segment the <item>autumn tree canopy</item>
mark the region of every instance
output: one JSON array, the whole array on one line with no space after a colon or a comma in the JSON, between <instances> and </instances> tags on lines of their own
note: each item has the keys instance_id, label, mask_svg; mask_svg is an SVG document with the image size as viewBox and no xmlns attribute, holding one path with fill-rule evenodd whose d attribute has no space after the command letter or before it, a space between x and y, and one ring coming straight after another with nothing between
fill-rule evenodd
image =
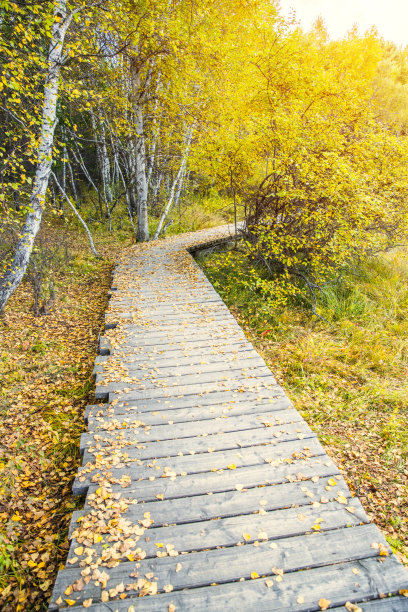
<instances>
[{"instance_id":1,"label":"autumn tree canopy","mask_svg":"<svg viewBox=\"0 0 408 612\"><path fill-rule=\"evenodd\" d=\"M91 237L94 219L114 232L117 220L128 225L139 241L159 238L185 190L211 188L235 198L244 221L248 257L261 262L271 273L257 284L280 300L293 291L292 277L305 278L307 283L320 284L360 254L384 249L405 238L407 213L408 160L406 107L408 64L406 52L380 39L374 31L361 35L354 31L341 41L330 41L321 21L310 34L281 18L277 3L270 0L134 0L67 1L16 3L6 0L2 4L0 63L1 164L0 223L2 258L0 285L0 311L23 277L43 214L65 215L74 213ZM83 200L94 203L94 211L87 210Z\"/></svg>"}]
</instances>

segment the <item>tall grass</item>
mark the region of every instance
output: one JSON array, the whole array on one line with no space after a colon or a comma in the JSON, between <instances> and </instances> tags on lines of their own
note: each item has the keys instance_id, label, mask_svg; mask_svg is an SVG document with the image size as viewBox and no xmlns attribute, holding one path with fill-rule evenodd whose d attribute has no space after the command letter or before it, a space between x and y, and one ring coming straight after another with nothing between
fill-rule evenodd
<instances>
[{"instance_id":1,"label":"tall grass","mask_svg":"<svg viewBox=\"0 0 408 612\"><path fill-rule=\"evenodd\" d=\"M235 251L212 254L200 260L205 272L238 319L298 408L344 471L352 489L358 492L366 508L384 530L394 550L408 554L408 494L407 489L408 429L408 249L398 249L387 254L362 262L317 294L318 300L317 313L327 321L312 315L308 293L279 310L251 281L251 266L241 252Z\"/></svg>"}]
</instances>

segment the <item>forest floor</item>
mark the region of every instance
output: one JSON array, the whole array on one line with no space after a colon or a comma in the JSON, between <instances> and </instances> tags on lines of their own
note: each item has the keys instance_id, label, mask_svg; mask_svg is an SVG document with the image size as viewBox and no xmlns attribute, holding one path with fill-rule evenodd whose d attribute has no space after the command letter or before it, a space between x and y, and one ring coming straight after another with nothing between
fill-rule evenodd
<instances>
[{"instance_id":1,"label":"forest floor","mask_svg":"<svg viewBox=\"0 0 408 612\"><path fill-rule=\"evenodd\" d=\"M84 428L83 411L92 394L94 385L92 371L110 284L115 251L123 245L97 241L98 248L105 257L99 260L92 257L83 234L60 226L41 235L41 252L36 258L39 273L43 275L41 289L46 298L50 279L55 285L55 301L49 308L49 314L34 316L32 311L33 297L32 283L27 278L9 302L0 321L0 538L0 610L46 610L57 571L64 563L68 548L67 531L72 511L82 503L72 497L71 485L79 464L79 437Z\"/></svg>"},{"instance_id":2,"label":"forest floor","mask_svg":"<svg viewBox=\"0 0 408 612\"><path fill-rule=\"evenodd\" d=\"M344 475L352 492L358 496L370 517L382 530L392 548L403 563L408 563L408 428L408 252L398 251L363 264L357 271L344 277L338 285L326 290L321 297L319 314L328 319L327 323L314 317L307 304L293 304L278 312L263 296L250 288L250 266L239 251L208 255L200 262L209 278L289 396L321 441Z\"/></svg>"}]
</instances>

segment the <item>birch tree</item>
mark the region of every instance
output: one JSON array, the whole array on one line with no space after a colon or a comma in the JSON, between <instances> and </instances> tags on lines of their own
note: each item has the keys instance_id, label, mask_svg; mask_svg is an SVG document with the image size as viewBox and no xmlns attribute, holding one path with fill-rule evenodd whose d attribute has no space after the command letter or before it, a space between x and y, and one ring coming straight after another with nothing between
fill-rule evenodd
<instances>
[{"instance_id":1,"label":"birch tree","mask_svg":"<svg viewBox=\"0 0 408 612\"><path fill-rule=\"evenodd\" d=\"M182 155L180 165L177 173L172 183L168 199L165 207L161 216L153 239L156 240L158 239L162 230L164 222L168 214L176 197L177 200L180 194L186 170L191 143L192 142L194 126L188 128L185 140L185 147L183 152L182 150Z\"/></svg>"},{"instance_id":2,"label":"birch tree","mask_svg":"<svg viewBox=\"0 0 408 612\"><path fill-rule=\"evenodd\" d=\"M53 147L60 74L61 67L63 60L63 49L65 37L73 16L73 12L67 13L66 0L57 0L54 11L47 60L47 71L44 88L44 95L42 116L39 141L37 153L37 161L30 202L21 234L16 246L14 256L0 280L0 312L2 312L9 298L19 285L26 271L33 247L34 241L40 227L45 202L45 198L51 172L53 157Z\"/></svg>"}]
</instances>

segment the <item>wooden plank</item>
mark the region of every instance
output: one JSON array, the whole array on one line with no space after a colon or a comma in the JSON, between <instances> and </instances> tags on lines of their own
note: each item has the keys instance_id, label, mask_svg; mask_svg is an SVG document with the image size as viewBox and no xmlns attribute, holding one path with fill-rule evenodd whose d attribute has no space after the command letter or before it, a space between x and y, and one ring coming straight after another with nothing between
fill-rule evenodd
<instances>
[{"instance_id":1,"label":"wooden plank","mask_svg":"<svg viewBox=\"0 0 408 612\"><path fill-rule=\"evenodd\" d=\"M112 453L110 460L94 458L79 469L73 487L74 495L85 493L95 474L100 474L111 481L130 478L131 480L144 479L151 477L174 477L183 473L188 474L214 471L224 469L236 469L238 467L268 463L273 466L282 463L289 463L295 459L323 454L323 450L316 437L307 440L285 441L278 442L274 445L254 445L249 447L203 453L199 454L148 460L144 462L139 459L128 460L122 452ZM227 466L237 466L232 468Z\"/></svg>"},{"instance_id":2,"label":"wooden plank","mask_svg":"<svg viewBox=\"0 0 408 612\"><path fill-rule=\"evenodd\" d=\"M203 383L188 384L163 388L140 390L119 390L109 393L109 401L114 401L119 394L122 401L143 400L150 400L158 397L162 398L179 397L185 395L193 395L207 394L224 390L239 393L245 392L252 393L258 397L263 393L262 397L269 397L273 394L264 392L275 392L279 388L274 377L270 374L269 376L264 376L260 378L249 378L245 380L241 379ZM101 386L100 390L101 396L105 391ZM95 395L97 398L97 391Z\"/></svg>"},{"instance_id":3,"label":"wooden plank","mask_svg":"<svg viewBox=\"0 0 408 612\"><path fill-rule=\"evenodd\" d=\"M207 352L204 355L202 350L189 351L186 356L185 351L181 351L177 357L173 352L171 356L166 356L165 354L149 353L142 355L138 354L130 355L124 355L120 358L113 356L97 356L95 360L94 372L103 371L105 367L113 368L116 364L122 365L126 368L132 368L136 369L146 367L150 367L167 368L176 366L179 367L207 364L220 364L225 363L230 364L234 362L246 360L250 363L260 357L256 351L252 349L238 347L237 350Z\"/></svg>"},{"instance_id":4,"label":"wooden plank","mask_svg":"<svg viewBox=\"0 0 408 612\"><path fill-rule=\"evenodd\" d=\"M159 368L154 366L147 369L136 369L123 367L118 371L108 369L105 372L96 374L96 386L100 386L112 384L131 384L142 383L146 385L156 385L162 382L167 382L174 385L176 382L184 384L212 382L228 377L243 380L256 377L270 376L271 372L261 360L253 360L252 364L245 361L219 364L204 364L191 367L185 366L182 368L174 366L163 371Z\"/></svg>"},{"instance_id":5,"label":"wooden plank","mask_svg":"<svg viewBox=\"0 0 408 612\"><path fill-rule=\"evenodd\" d=\"M175 423L194 423L200 421L203 425L205 421L217 421L221 419L246 417L251 418L267 417L274 418L281 413L281 418L286 419L288 413L292 408L288 402L282 402L280 406L278 401L273 404L267 403L259 405L256 401L253 402L243 402L194 408L190 407L174 409L161 404L154 409L143 407L139 409L135 406L125 412L125 407L117 408L106 404L107 408L99 407L88 412L88 432L96 432L116 428L132 427L142 420L145 425L155 426L171 421Z\"/></svg>"},{"instance_id":6,"label":"wooden plank","mask_svg":"<svg viewBox=\"0 0 408 612\"><path fill-rule=\"evenodd\" d=\"M406 572L394 557L388 557L380 564L377 559L367 559L306 570L302 572L287 573L279 583L274 578L272 588L267 588L265 578L160 594L153 597L136 598L132 597L109 604L110 609L119 612L127 612L131 606L144 612L166 611L171 603L177 611L206 610L213 612L225 612L225 610L253 610L257 612L312 612L320 610L319 600L323 598L330 601L332 607L344 605L348 601L363 601L367 598L379 597L382 593L395 593L406 584ZM92 612L106 612L106 606L96 603L87 608ZM74 607L70 608L75 612L82 608ZM352 570L358 570L358 578Z\"/></svg>"},{"instance_id":7,"label":"wooden plank","mask_svg":"<svg viewBox=\"0 0 408 612\"><path fill-rule=\"evenodd\" d=\"M201 353L218 349L228 351L234 348L238 349L239 346L247 350L252 349L252 345L244 338L232 337L228 339L223 338L219 339L207 339L203 340L197 339L196 340L188 339L178 345L173 343L165 347L154 344L150 346L141 347L136 342L132 349L132 354L142 353L144 356L148 353L155 354L162 354L164 350L168 353L181 353L191 350L197 351L197 348ZM100 339L100 344L104 351L112 350L115 355L124 355L129 356L131 353L128 346L118 346L112 347L109 337L103 336ZM103 353L109 356L109 352Z\"/></svg>"},{"instance_id":8,"label":"wooden plank","mask_svg":"<svg viewBox=\"0 0 408 612\"><path fill-rule=\"evenodd\" d=\"M126 368L147 366L154 367L167 367L175 365L183 366L186 365L196 365L202 362L215 363L220 363L224 361L230 363L239 359L247 359L250 361L260 356L253 349L239 343L240 344L227 346L222 345L203 351L202 347L195 347L183 348L169 351L165 350L159 350L154 348L143 353L136 352L118 353L104 356L98 355L95 360L95 372L106 366L113 367L117 364L122 365Z\"/></svg>"},{"instance_id":9,"label":"wooden plank","mask_svg":"<svg viewBox=\"0 0 408 612\"><path fill-rule=\"evenodd\" d=\"M174 309L171 306L165 309L158 310L150 308L145 310L135 308L133 300L129 300L129 303L110 303L109 307L105 314L105 319L115 317L121 320L127 321L128 320L133 321L137 325L139 321L144 320L148 325L153 324L159 324L164 326L176 324L180 323L193 324L197 321L204 322L210 321L223 323L224 322L232 322L236 324L236 320L222 304L217 308L200 309L195 312L189 309Z\"/></svg>"},{"instance_id":10,"label":"wooden plank","mask_svg":"<svg viewBox=\"0 0 408 612\"><path fill-rule=\"evenodd\" d=\"M181 305L185 307L194 304L199 304L203 306L212 304L217 305L224 304L218 294L210 292L204 292L199 294L193 293L187 296L174 294L171 301L154 293L149 296L146 294L141 294L137 291L133 291L136 304L139 308L143 306L147 308L148 306L152 305L152 307L163 305L169 306L172 305ZM117 287L117 292L121 292L121 289Z\"/></svg>"},{"instance_id":11,"label":"wooden plank","mask_svg":"<svg viewBox=\"0 0 408 612\"><path fill-rule=\"evenodd\" d=\"M203 408L204 419L198 418L198 411L194 412L195 418L189 418L192 408L185 411L173 409L157 411L154 415L149 412L143 412L133 411L127 415L122 413L118 419L115 415L115 410L99 409L92 421L94 425L93 427L89 424L87 433L83 434L83 441L94 439L95 435L99 436L104 435L113 436L122 435L124 430L131 430L138 441L168 439L169 427L173 433L170 438L189 437L197 435L205 436L217 433L226 433L240 430L270 427L272 422L277 425L302 421L301 415L293 408L289 407L279 410L271 410L271 406L266 403L263 409L255 404L253 412L245 410L245 403L241 414L235 415L231 413L230 407L221 405L221 409L218 415L214 414L210 407ZM184 420L174 419L178 414L184 414Z\"/></svg>"},{"instance_id":12,"label":"wooden plank","mask_svg":"<svg viewBox=\"0 0 408 612\"><path fill-rule=\"evenodd\" d=\"M198 372L195 374L190 374L163 376L158 375L157 378L150 377L146 378L142 375L127 377L119 382L111 382L109 378L102 380L100 375L98 375L95 389L95 398L102 393L107 393L111 394L128 389L128 393L135 391L144 390L142 391L172 388L185 388L196 384L205 385L227 382L231 381L235 384L244 384L248 381L256 380L262 380L272 376L270 370L265 366L256 366L255 368L246 370L238 369L217 370L208 372Z\"/></svg>"},{"instance_id":13,"label":"wooden plank","mask_svg":"<svg viewBox=\"0 0 408 612\"><path fill-rule=\"evenodd\" d=\"M125 315L125 313L112 313L105 314L105 325L110 325L119 326L124 329L131 327L132 333L147 334L151 335L163 333L172 333L176 334L189 329L198 331L204 327L206 328L215 329L217 324L224 329L230 328L236 330L238 326L236 320L226 314L210 315L201 315L194 317L187 317L183 314L169 318L161 318L152 319L146 315L144 318L142 313L136 313Z\"/></svg>"},{"instance_id":14,"label":"wooden plank","mask_svg":"<svg viewBox=\"0 0 408 612\"><path fill-rule=\"evenodd\" d=\"M150 501L144 501L137 487L131 491L114 492L103 488L89 494L83 510L74 513L69 530L69 538L78 526L78 519L85 516L94 509L113 508L118 507L126 499L127 508L122 511L122 517L136 524L142 521L146 512L153 518L155 527L188 523L244 515L293 507L312 505L317 508L332 501L342 499L340 503L347 504L350 498L346 484L341 476L336 476L336 485L331 485L332 479L323 478L307 482L303 480L281 484L266 484L248 489L243 487L242 482L239 486L239 491L235 489L225 492L214 493L210 488L204 494L175 499L176 498Z\"/></svg>"},{"instance_id":15,"label":"wooden plank","mask_svg":"<svg viewBox=\"0 0 408 612\"><path fill-rule=\"evenodd\" d=\"M336 477L337 485L329 486L327 478L307 482L303 481L282 484L266 485L260 487L216 493L209 491L205 494L186 498L158 500L147 502L137 496L137 503L129 503L127 509L122 512L122 516L134 523L141 521L145 513L149 512L154 522L155 527L170 524L174 525L190 523L206 520L259 513L261 509L268 512L285 508L313 505L318 508L337 499L350 498L345 481L340 477ZM109 490L104 490L103 494L92 493L88 495L82 514L107 506L107 499L111 508L119 507L117 499L132 499L127 491L122 491L121 498L114 494L109 497Z\"/></svg>"},{"instance_id":16,"label":"wooden plank","mask_svg":"<svg viewBox=\"0 0 408 612\"><path fill-rule=\"evenodd\" d=\"M225 414L243 414L246 408L248 414L256 413L259 405L259 413L269 410L281 410L292 407L291 402L279 387L272 392L255 394L243 391L232 393L228 390L216 391L199 395L185 395L181 397L161 397L140 401L118 401L114 403L99 404L86 406L84 419L107 415L113 416L126 415L130 416L135 413L153 413L157 411L171 411L193 409L208 411L210 417Z\"/></svg>"},{"instance_id":17,"label":"wooden plank","mask_svg":"<svg viewBox=\"0 0 408 612\"><path fill-rule=\"evenodd\" d=\"M72 540L67 562L73 567L78 566L84 558L90 556L96 558L102 556L108 563L112 556L116 560L126 560L130 551L142 550L146 557L156 557L159 549L155 544L163 544L164 551L169 544L176 551L180 553L240 545L246 543L253 543L261 539L260 534L266 534L266 540L276 540L279 546L279 539L313 533L315 527L321 532L355 526L369 521L360 503L356 498L348 499L348 508L354 508L354 514L346 510L345 506L336 501L319 506L318 512L310 504L299 508L280 509L260 514L250 514L184 524L154 527L154 524L145 531L143 536L132 535L140 530L140 524L126 523L126 536L121 529L118 534L111 528L105 527L106 523L98 516L98 512L87 514L72 535ZM122 547L123 541L131 538L134 547ZM101 539L96 543L88 535L90 530ZM78 545L83 545L82 555L78 551ZM117 516L112 511L112 517Z\"/></svg>"},{"instance_id":18,"label":"wooden plank","mask_svg":"<svg viewBox=\"0 0 408 612\"><path fill-rule=\"evenodd\" d=\"M377 599L373 601L357 601L353 602L364 612L408 612L408 602L407 597L401 596L388 596L385 592L383 599ZM347 612L347 608L344 606L336 607L334 608L330 607L330 610L341 612Z\"/></svg>"},{"instance_id":19,"label":"wooden plank","mask_svg":"<svg viewBox=\"0 0 408 612\"><path fill-rule=\"evenodd\" d=\"M228 338L230 334L235 334L243 337L242 330L235 321L229 320L212 320L208 319L191 322L179 322L165 325L153 322L145 322L139 326L136 322L121 321L119 327L109 334L114 337L118 334L124 334L126 337L126 343L132 339L140 341L139 345L144 345L145 340L157 339L157 343L161 343L163 339L184 337L189 334L196 334L199 338L200 336L211 337L223 337ZM118 320L111 316L107 322L115 328L118 324ZM206 331L203 335L203 327Z\"/></svg>"},{"instance_id":20,"label":"wooden plank","mask_svg":"<svg viewBox=\"0 0 408 612\"><path fill-rule=\"evenodd\" d=\"M129 378L142 376L146 379L151 378L155 379L172 377L176 376L197 375L213 372L224 372L235 371L237 376L240 371L249 372L257 368L267 368L263 359L255 354L248 357L246 352L243 354L226 359L219 355L217 361L208 361L202 355L200 363L186 363L181 365L173 360L172 365L168 360L167 365L160 366L153 360L133 363L135 362L121 360L120 368L116 369L119 364L117 360L112 357L98 368L96 378L96 384L98 384L106 378L112 377L121 378Z\"/></svg>"},{"instance_id":21,"label":"wooden plank","mask_svg":"<svg viewBox=\"0 0 408 612\"><path fill-rule=\"evenodd\" d=\"M112 494L119 493L126 496L143 501L156 501L159 494L164 500L186 498L211 492L237 491L236 486L242 486L249 489L271 484L279 484L289 482L304 482L306 486L311 478L315 477L324 478L333 477L337 481L340 472L337 467L325 454L313 458L295 460L290 464L282 464L271 469L269 464L239 468L233 470L210 472L188 475L176 479L166 478L157 478L150 480L133 481L126 488L119 484L111 484L109 488ZM89 494L94 494L100 485L95 483L89 487Z\"/></svg>"},{"instance_id":22,"label":"wooden plank","mask_svg":"<svg viewBox=\"0 0 408 612\"><path fill-rule=\"evenodd\" d=\"M164 440L197 436L206 437L210 435L253 429L262 429L271 427L272 422L276 426L291 423L304 422L296 410L292 409L268 415L268 413L263 415L256 414L250 415L246 414L238 416L227 416L202 420L195 420L179 423L175 423L167 413L161 414L164 419L160 419L153 425L147 424L144 419L131 421L127 420L117 421L111 416L107 416L105 421L101 420L99 429L96 431L89 428L88 432L81 435L81 449L96 443L105 446L116 440L134 440L139 442Z\"/></svg>"},{"instance_id":23,"label":"wooden plank","mask_svg":"<svg viewBox=\"0 0 408 612\"><path fill-rule=\"evenodd\" d=\"M101 438L106 440L104 444L100 441L95 441L84 449L84 462L93 461L95 456L104 457L120 457L125 454L126 459L155 459L202 453L209 455L221 450L242 449L260 444L271 445L286 441L302 439L305 444L316 436L303 420L293 424L287 424L264 428L240 430L238 436L236 431L225 433L214 433L204 437L191 435L186 437L172 438L172 425L164 426L161 430L165 429L169 430L167 434L163 433L160 440L146 440L136 443L132 430L124 430L117 432L116 436ZM194 434L193 425L185 424L185 433ZM192 428L189 433L188 427ZM207 461L211 461L208 456Z\"/></svg>"},{"instance_id":24,"label":"wooden plank","mask_svg":"<svg viewBox=\"0 0 408 612\"><path fill-rule=\"evenodd\" d=\"M260 541L257 547L249 545L194 553L175 557L153 558L140 561L138 571L141 577L152 572L157 583L158 591L162 593L165 585L171 584L175 591L183 589L209 586L214 583L223 584L241 579L250 580L254 571L260 576L276 576L271 570L275 568L282 569L285 581L287 573L336 563L353 561L378 556L378 551L371 548L370 543L378 539L378 533L375 527L371 525L355 526L343 531L336 530L317 534L288 538L273 544L275 548L270 548L270 542ZM109 577L106 589L112 589L123 582L128 596L137 596L138 590L135 586L135 563L124 562L117 566L106 570ZM100 601L103 588L99 581L92 580L86 584L81 592L72 592L72 599L78 603L91 598L95 601ZM59 573L54 592L58 594L64 591L80 577L79 569L67 569ZM381 542L389 550L382 537Z\"/></svg>"},{"instance_id":25,"label":"wooden plank","mask_svg":"<svg viewBox=\"0 0 408 612\"><path fill-rule=\"evenodd\" d=\"M121 343L121 350L129 350L129 348L136 348L140 351L149 346L174 347L178 347L192 343L196 346L198 342L207 346L214 346L213 342L222 341L229 344L233 339L234 343L242 342L247 343L244 334L237 329L231 329L228 334L221 330L217 330L215 329L207 333L203 331L196 333L192 341L192 336L188 332L171 334L171 332L166 333L148 334L140 338L135 335L127 335L125 340ZM113 349L116 345L112 343ZM118 338L115 338L116 342L118 342ZM111 337L114 337L111 331Z\"/></svg>"},{"instance_id":26,"label":"wooden plank","mask_svg":"<svg viewBox=\"0 0 408 612\"><path fill-rule=\"evenodd\" d=\"M107 313L126 312L139 314L144 316L150 320L161 319L166 320L168 316L170 319L174 316L184 316L188 317L207 316L225 316L223 315L232 316L230 312L222 301L205 303L198 300L185 301L181 303L174 302L168 303L159 302L147 304L139 303L136 296L131 298L127 298L116 292L108 303Z\"/></svg>"}]
</instances>

